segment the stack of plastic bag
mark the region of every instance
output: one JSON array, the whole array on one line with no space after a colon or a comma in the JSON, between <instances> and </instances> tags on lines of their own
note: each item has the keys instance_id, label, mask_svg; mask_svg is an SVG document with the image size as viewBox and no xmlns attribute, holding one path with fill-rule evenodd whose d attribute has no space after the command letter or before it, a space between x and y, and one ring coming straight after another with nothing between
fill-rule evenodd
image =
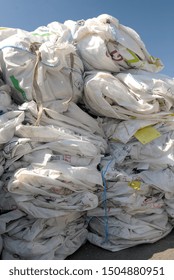
<instances>
[{"instance_id":1,"label":"stack of plastic bag","mask_svg":"<svg viewBox=\"0 0 174 280\"><path fill-rule=\"evenodd\" d=\"M8 209L6 208L6 219L11 213L12 207L16 207L25 213L25 219L20 217L18 222L26 224L29 220L32 228L36 229L38 236L30 240L15 233L18 229L18 224L14 223L14 231L10 231L6 230L3 234L4 247L2 257L13 259L15 254L20 259L50 258L57 259L63 259L77 250L87 240L87 234L86 211L95 208L98 204L98 198L95 193L98 189L102 189L102 180L101 173L96 169L107 148L107 143L103 136L103 131L96 120L80 109L79 106L72 102L65 102L58 99L53 102L47 102L43 103L43 109L39 119L39 125L34 125L38 119L38 108L35 101L27 102L17 108L25 115L23 123L16 126L14 137L3 146L3 155L5 159L2 189L5 190L9 205ZM32 242L46 244L37 251L31 250ZM48 223L50 235L44 234L40 227L40 223L44 226ZM62 229L58 230L62 219L67 221L66 227ZM18 243L24 242L25 251L19 250ZM57 241L50 243L50 246L46 252L51 234L53 234L52 239ZM23 227L19 226L19 233ZM1 214L0 220L3 218ZM56 237L54 234L56 229Z\"/></svg>"},{"instance_id":2,"label":"stack of plastic bag","mask_svg":"<svg viewBox=\"0 0 174 280\"><path fill-rule=\"evenodd\" d=\"M116 18L105 14L91 19L78 21L54 22L30 32L18 29L1 29L2 37L0 44L0 63L3 79L7 85L3 85L2 91L6 96L2 104L0 146L1 144L0 158L1 162L0 203L1 212L0 219L0 234L3 241L2 257L6 259L63 259L77 250L87 240L87 220L89 224L88 241L109 250L115 251L139 244L155 242L169 233L174 225L173 156L173 126L174 82L170 77L154 73L164 68L162 62L149 54L142 40L134 30L119 23Z\"/></svg>"},{"instance_id":3,"label":"stack of plastic bag","mask_svg":"<svg viewBox=\"0 0 174 280\"><path fill-rule=\"evenodd\" d=\"M97 167L107 148L107 143L104 137L103 130L99 127L98 122L82 110L76 103L82 98L83 84L83 64L73 45L69 42L70 32L65 25L54 22L45 27L40 27L32 32L18 30L9 36L4 32L4 36L0 44L0 65L4 81L11 87L10 95L17 119L10 128L10 135L2 141L2 152L3 165L1 185L2 199L0 203L1 213L0 220L7 224L6 230L1 231L3 242L3 250L2 257L6 259L13 259L15 254L20 259L31 259L42 258L61 259L65 258L79 248L87 240L86 219L87 210L95 208L98 204L98 199L95 192L102 187L102 177ZM15 220L9 218L19 210L22 216ZM10 107L8 112L10 117L13 111ZM24 229L28 223L31 229ZM17 244L24 244L21 250ZM1 126L5 129L5 120Z\"/></svg>"},{"instance_id":4,"label":"stack of plastic bag","mask_svg":"<svg viewBox=\"0 0 174 280\"><path fill-rule=\"evenodd\" d=\"M109 152L110 156L105 158L101 161L103 178L105 190L98 195L99 199L99 206L95 209L88 212L89 218L89 231L88 240L92 243L112 251L116 251L143 243L150 243L155 242L165 236L172 230L173 226L174 169L174 160L173 156L174 142L174 122L171 115L170 120L161 122L159 121L135 119L122 121L109 118L100 119L109 142Z\"/></svg>"},{"instance_id":5,"label":"stack of plastic bag","mask_svg":"<svg viewBox=\"0 0 174 280\"><path fill-rule=\"evenodd\" d=\"M126 160L119 164L118 162L118 158L113 156L114 157L104 158L101 163L105 190L98 193L99 205L95 210L88 211L89 221L89 229L88 240L92 243L96 245L112 251L116 251L144 243L153 243L167 235L172 230L172 226L169 222L168 215L165 209L165 204L164 199L165 189L162 189L157 179L152 182L148 181L147 174L151 179L150 171L142 171L143 165L134 163L128 164ZM155 176L153 169L151 173Z\"/></svg>"},{"instance_id":6,"label":"stack of plastic bag","mask_svg":"<svg viewBox=\"0 0 174 280\"><path fill-rule=\"evenodd\" d=\"M134 31L119 24L118 20L106 15L102 15L97 18L75 23L71 30L72 36L85 66L84 102L88 112L97 117L99 122L103 127L109 143L109 149L106 154L110 157L107 166L101 160L104 190L98 191L99 205L96 209L88 211L89 223L89 230L88 241L109 250L115 251L139 244L155 242L169 233L173 226L172 221L173 209L171 205L173 201L174 186L172 182L173 174L173 147L174 79L167 76L152 72L159 72L163 67L161 60L153 58L148 54L143 43L140 38ZM70 28L71 20L64 23ZM110 162L114 162L111 168ZM142 47L139 53L140 46Z\"/></svg>"}]
</instances>

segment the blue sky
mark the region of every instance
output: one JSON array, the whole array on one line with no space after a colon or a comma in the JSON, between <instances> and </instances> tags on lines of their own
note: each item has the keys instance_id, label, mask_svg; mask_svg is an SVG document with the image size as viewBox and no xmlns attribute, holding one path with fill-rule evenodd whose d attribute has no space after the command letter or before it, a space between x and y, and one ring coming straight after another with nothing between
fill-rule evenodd
<instances>
[{"instance_id":1,"label":"blue sky","mask_svg":"<svg viewBox=\"0 0 174 280\"><path fill-rule=\"evenodd\" d=\"M20 28L26 30L31 31L42 25L46 25L53 21L57 21L63 23L64 21L69 19L76 20L92 18L104 13L109 14L117 18L121 24L131 27L139 34L150 54L161 59L165 67L161 72L174 78L174 1L172 0L122 0L63 0L32 0L28 1L22 0L0 0L1 11L0 20L0 27L9 27Z\"/></svg>"}]
</instances>

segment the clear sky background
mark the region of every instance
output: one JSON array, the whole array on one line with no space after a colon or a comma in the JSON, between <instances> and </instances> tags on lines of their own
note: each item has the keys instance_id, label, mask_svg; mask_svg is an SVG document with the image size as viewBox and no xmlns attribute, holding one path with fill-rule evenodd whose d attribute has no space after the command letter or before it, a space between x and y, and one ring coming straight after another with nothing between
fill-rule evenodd
<instances>
[{"instance_id":1,"label":"clear sky background","mask_svg":"<svg viewBox=\"0 0 174 280\"><path fill-rule=\"evenodd\" d=\"M109 14L117 18L121 24L131 27L139 34L150 54L161 59L165 67L161 72L174 78L174 0L93 0L28 0L30 1L22 0L0 0L0 7L1 11L0 16L0 27L7 27L20 28L29 31L33 30L40 26L46 25L54 20L62 23L66 20L75 20L86 19L96 17L102 14Z\"/></svg>"}]
</instances>

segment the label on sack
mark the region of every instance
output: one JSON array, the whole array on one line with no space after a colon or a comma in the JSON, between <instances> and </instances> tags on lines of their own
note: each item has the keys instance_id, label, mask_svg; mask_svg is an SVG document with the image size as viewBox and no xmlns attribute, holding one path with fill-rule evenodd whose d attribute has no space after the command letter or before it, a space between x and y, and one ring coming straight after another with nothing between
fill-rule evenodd
<instances>
[{"instance_id":1,"label":"label on sack","mask_svg":"<svg viewBox=\"0 0 174 280\"><path fill-rule=\"evenodd\" d=\"M136 190L140 190L141 182L139 181L132 181L128 183L128 187L129 186Z\"/></svg>"},{"instance_id":2,"label":"label on sack","mask_svg":"<svg viewBox=\"0 0 174 280\"><path fill-rule=\"evenodd\" d=\"M134 137L138 140L143 144L146 144L161 136L160 132L155 129L155 128L151 126L148 126L138 130L134 135Z\"/></svg>"}]
</instances>

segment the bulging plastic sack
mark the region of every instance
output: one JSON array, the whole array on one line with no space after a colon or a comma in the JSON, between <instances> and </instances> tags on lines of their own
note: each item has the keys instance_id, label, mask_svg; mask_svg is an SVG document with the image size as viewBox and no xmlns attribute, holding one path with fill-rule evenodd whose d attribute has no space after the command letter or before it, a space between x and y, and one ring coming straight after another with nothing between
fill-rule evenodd
<instances>
[{"instance_id":1,"label":"bulging plastic sack","mask_svg":"<svg viewBox=\"0 0 174 280\"><path fill-rule=\"evenodd\" d=\"M0 42L0 59L4 80L8 84L15 90L14 98L15 102L22 103L28 101L34 100L39 104L45 101L49 101L58 99L61 100L72 100L76 102L81 96L83 88L83 65L81 60L77 55L75 47L66 41L62 43L58 41L54 42L47 40L42 43L42 36L38 38L26 31L23 31L21 35L14 35Z\"/></svg>"},{"instance_id":2,"label":"bulging plastic sack","mask_svg":"<svg viewBox=\"0 0 174 280\"><path fill-rule=\"evenodd\" d=\"M118 19L106 14L102 14L96 18L78 21L77 22L70 20L63 22L71 31L72 36L73 40L76 45L82 59L84 63L86 70L91 70L95 69L98 70L114 72L118 72L122 71L126 69L134 68L143 69L147 71L154 72L160 71L164 67L160 59L154 57L149 54L143 42L137 32L131 28L123 25L119 23Z\"/></svg>"}]
</instances>

